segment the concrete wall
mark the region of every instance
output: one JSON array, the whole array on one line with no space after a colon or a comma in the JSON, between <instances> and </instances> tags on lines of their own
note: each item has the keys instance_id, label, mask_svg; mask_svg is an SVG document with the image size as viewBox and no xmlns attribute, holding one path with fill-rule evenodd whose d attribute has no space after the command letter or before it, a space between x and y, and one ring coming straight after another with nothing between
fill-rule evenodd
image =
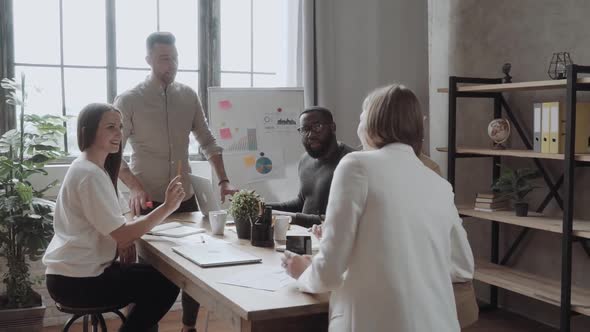
<instances>
[{"instance_id":1,"label":"concrete wall","mask_svg":"<svg viewBox=\"0 0 590 332\"><path fill-rule=\"evenodd\" d=\"M569 51L575 63L590 65L590 21L587 16L590 11L590 1L528 0L513 1L507 0L488 1L466 0L429 1L429 30L431 153L446 171L446 155L434 151L435 147L447 145L447 94L436 94L437 87L448 87L448 75L480 77L502 77L501 68L505 62L511 62L513 81L542 80L548 79L547 68L553 52ZM560 280L560 235L534 230L510 263L515 268ZM492 101L472 100L461 100L458 105L457 145L479 146L483 147L491 145L486 133L487 125L493 114L493 105ZM491 175L491 159L479 160L473 159L458 161L456 176L457 201L472 204L475 193L489 188ZM500 300L502 305L514 311L549 324L558 325L559 308L509 292L501 292ZM532 102L537 101L549 101L564 97L564 91L513 92L504 95L532 138ZM490 245L490 222L472 219L465 222L476 256L489 257ZM590 210L585 203L590 197L590 193L585 184L590 180L588 170L579 169L576 174L575 217L590 219ZM574 244L573 280L576 285L590 288L590 258L584 253L579 244ZM511 226L501 226L501 256L521 229ZM533 161L525 159L505 158L506 164L516 167L534 167ZM554 161L542 161L550 170L555 180L562 172L562 163ZM587 330L590 323L589 317L576 317L572 320L578 331ZM530 199L535 208L548 191L540 188ZM513 134L510 143L512 147L524 147L517 135ZM561 212L553 201L546 211L552 214ZM479 297L487 300L487 287L479 287ZM588 100L589 95L580 94L578 98Z\"/></svg>"},{"instance_id":2,"label":"concrete wall","mask_svg":"<svg viewBox=\"0 0 590 332\"><path fill-rule=\"evenodd\" d=\"M404 84L415 91L423 106L424 112L428 111L427 0L369 0L365 1L349 0L322 0L316 1L318 8L318 39L319 103L329 107L334 112L338 138L348 144L356 146L360 143L356 134L362 103L368 92L383 85L396 82Z\"/></svg>"}]
</instances>

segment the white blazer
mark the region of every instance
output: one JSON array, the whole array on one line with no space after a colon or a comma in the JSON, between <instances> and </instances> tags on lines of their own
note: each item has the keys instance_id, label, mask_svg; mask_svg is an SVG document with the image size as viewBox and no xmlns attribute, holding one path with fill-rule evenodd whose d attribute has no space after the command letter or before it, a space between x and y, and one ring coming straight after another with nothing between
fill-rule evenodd
<instances>
[{"instance_id":1,"label":"white blazer","mask_svg":"<svg viewBox=\"0 0 590 332\"><path fill-rule=\"evenodd\" d=\"M447 332L460 330L455 304L452 283L472 279L474 270L473 255L455 205L451 185L423 164L408 145L395 143L377 150L350 153L341 160L334 174L319 253L313 257L312 263L298 279L298 286L303 292L318 293L332 291L330 302L330 331L395 331L422 332L430 331Z\"/></svg>"}]
</instances>

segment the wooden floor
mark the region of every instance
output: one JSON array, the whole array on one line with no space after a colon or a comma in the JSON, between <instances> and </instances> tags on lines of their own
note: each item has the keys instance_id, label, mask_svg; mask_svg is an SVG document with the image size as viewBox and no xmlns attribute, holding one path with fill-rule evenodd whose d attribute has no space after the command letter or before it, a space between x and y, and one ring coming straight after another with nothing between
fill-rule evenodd
<instances>
[{"instance_id":1,"label":"wooden floor","mask_svg":"<svg viewBox=\"0 0 590 332\"><path fill-rule=\"evenodd\" d=\"M557 330L526 319L520 316L499 310L480 314L480 319L475 325L464 330L463 332L557 332ZM168 313L160 323L159 332L176 332L180 331L181 311L177 311ZM219 321L212 317L209 321L208 332L230 332L230 327L225 322ZM198 331L205 331L205 321L206 311L201 308L197 325ZM109 331L116 332L119 325L118 320L111 320L107 322ZM58 332L62 330L60 325L55 327L47 327L42 332ZM72 332L82 332L81 325L75 325L69 330Z\"/></svg>"}]
</instances>

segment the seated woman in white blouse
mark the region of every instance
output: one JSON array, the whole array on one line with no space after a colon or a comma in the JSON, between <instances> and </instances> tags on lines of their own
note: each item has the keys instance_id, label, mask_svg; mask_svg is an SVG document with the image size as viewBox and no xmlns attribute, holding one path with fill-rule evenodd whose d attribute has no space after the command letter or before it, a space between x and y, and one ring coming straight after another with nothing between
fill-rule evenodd
<instances>
[{"instance_id":1,"label":"seated woman in white blouse","mask_svg":"<svg viewBox=\"0 0 590 332\"><path fill-rule=\"evenodd\" d=\"M455 205L451 185L424 165L419 159L423 138L423 117L418 100L412 91L400 85L391 85L374 91L364 101L358 132L365 151L351 153L344 157L335 171L330 193L319 253L313 257L286 253L282 263L296 280L301 291L313 293L332 291L330 302L330 331L460 331L454 299L452 282L472 279L474 268L473 255Z\"/></svg>"},{"instance_id":2,"label":"seated woman in white blouse","mask_svg":"<svg viewBox=\"0 0 590 332\"><path fill-rule=\"evenodd\" d=\"M123 214L129 211L127 204L117 189L117 179L122 156L122 124L120 112L108 104L89 104L78 115L78 144L81 154L71 165L64 179L57 199L54 221L54 236L42 260L46 266L46 282L49 293L54 300L62 305L79 308L135 303L120 331L146 331L157 323L168 311L177 297L180 289L149 265L135 263L135 251L133 242L163 220L177 209L185 195L178 177L173 178L167 189L165 203L147 215L128 222ZM121 259L117 263L118 252Z\"/></svg>"}]
</instances>

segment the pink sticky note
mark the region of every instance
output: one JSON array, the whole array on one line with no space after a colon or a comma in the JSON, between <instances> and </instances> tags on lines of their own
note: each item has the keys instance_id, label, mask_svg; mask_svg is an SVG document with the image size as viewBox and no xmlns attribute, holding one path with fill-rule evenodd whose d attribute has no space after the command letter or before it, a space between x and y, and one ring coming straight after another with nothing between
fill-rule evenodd
<instances>
[{"instance_id":1,"label":"pink sticky note","mask_svg":"<svg viewBox=\"0 0 590 332\"><path fill-rule=\"evenodd\" d=\"M232 137L231 131L230 128L221 128L220 131L220 137L223 139L231 139Z\"/></svg>"},{"instance_id":2,"label":"pink sticky note","mask_svg":"<svg viewBox=\"0 0 590 332\"><path fill-rule=\"evenodd\" d=\"M232 108L232 104L231 101L227 100L223 100L218 102L219 106L222 110L227 110Z\"/></svg>"}]
</instances>

